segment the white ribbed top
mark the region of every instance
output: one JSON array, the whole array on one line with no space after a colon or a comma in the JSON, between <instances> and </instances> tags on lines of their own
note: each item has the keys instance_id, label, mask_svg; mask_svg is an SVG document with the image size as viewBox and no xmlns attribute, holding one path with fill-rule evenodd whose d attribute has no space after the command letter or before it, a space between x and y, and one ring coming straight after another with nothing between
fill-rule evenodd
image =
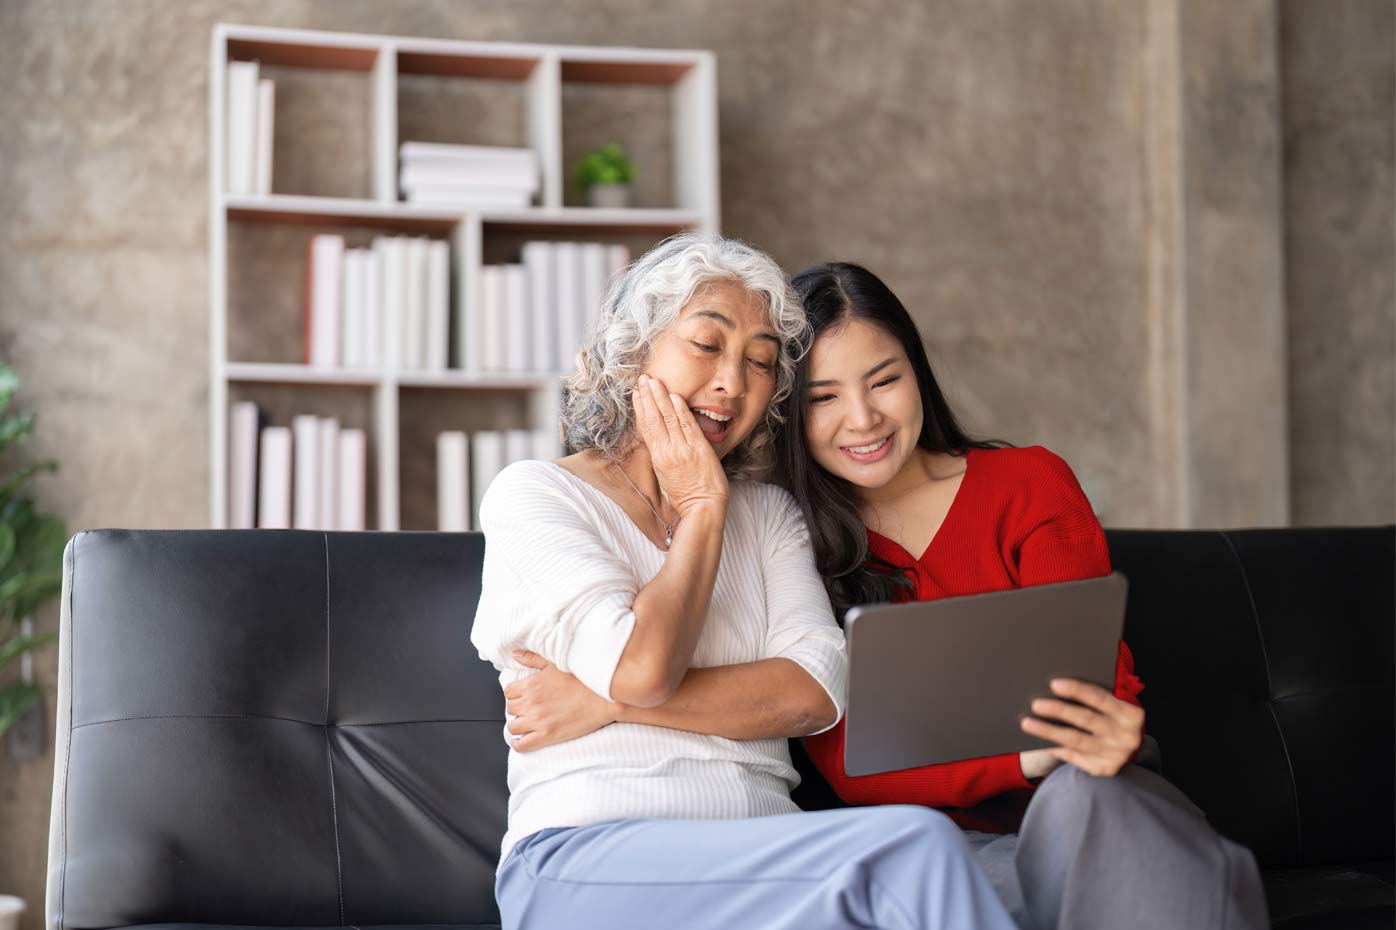
<instances>
[{"instance_id":1,"label":"white ribbed top","mask_svg":"<svg viewBox=\"0 0 1396 930\"><path fill-rule=\"evenodd\" d=\"M486 538L481 595L470 638L482 657L500 669L501 689L532 671L512 660L513 649L533 650L608 699L611 679L635 622L632 605L640 589L658 573L666 557L607 495L553 462L527 461L509 466L495 478L481 504L480 519ZM799 784L784 738L741 741L652 726L615 723L576 740L525 753L509 750L509 821L501 852L501 863L518 840L541 829L631 818L727 819L796 812L788 791ZM789 494L775 485L731 482L721 559L705 624L694 654L693 667L717 667L783 656L802 666L828 693L842 716L847 686L846 646L814 564L803 519Z\"/></svg>"}]
</instances>

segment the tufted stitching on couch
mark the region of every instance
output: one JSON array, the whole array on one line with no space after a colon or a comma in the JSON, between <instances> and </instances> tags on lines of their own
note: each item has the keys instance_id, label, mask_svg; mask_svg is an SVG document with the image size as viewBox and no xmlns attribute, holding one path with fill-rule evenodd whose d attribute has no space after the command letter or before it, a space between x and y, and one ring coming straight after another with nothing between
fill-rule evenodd
<instances>
[{"instance_id":1,"label":"tufted stitching on couch","mask_svg":"<svg viewBox=\"0 0 1396 930\"><path fill-rule=\"evenodd\" d=\"M328 533L323 534L325 562L326 695L324 732L327 755L334 841L336 858L336 874L340 925L345 924L345 918L342 873L342 860L340 844L333 760L333 747L330 735L331 683L330 570Z\"/></svg>"},{"instance_id":2,"label":"tufted stitching on couch","mask_svg":"<svg viewBox=\"0 0 1396 930\"><path fill-rule=\"evenodd\" d=\"M1274 723L1285 758L1290 779L1295 810L1296 852L1302 857L1303 845L1303 834L1297 781L1290 752L1284 732L1274 707L1273 688L1271 681L1271 669L1262 626L1245 563L1228 532L1218 531L1230 550L1238 566L1245 589L1255 625L1266 675L1265 705Z\"/></svg>"}]
</instances>

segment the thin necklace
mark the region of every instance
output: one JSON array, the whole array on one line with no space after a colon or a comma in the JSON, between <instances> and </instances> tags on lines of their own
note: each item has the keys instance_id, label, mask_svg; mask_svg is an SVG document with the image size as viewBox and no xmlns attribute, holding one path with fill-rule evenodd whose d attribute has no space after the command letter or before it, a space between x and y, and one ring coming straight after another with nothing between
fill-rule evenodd
<instances>
[{"instance_id":1,"label":"thin necklace","mask_svg":"<svg viewBox=\"0 0 1396 930\"><path fill-rule=\"evenodd\" d=\"M676 520L674 524L666 523L648 497L642 492L637 487L624 471L620 464L612 460L611 464L615 466L630 487L647 505L660 525L664 527L665 533L664 545L666 549L670 548L672 543L674 528L677 524Z\"/></svg>"}]
</instances>

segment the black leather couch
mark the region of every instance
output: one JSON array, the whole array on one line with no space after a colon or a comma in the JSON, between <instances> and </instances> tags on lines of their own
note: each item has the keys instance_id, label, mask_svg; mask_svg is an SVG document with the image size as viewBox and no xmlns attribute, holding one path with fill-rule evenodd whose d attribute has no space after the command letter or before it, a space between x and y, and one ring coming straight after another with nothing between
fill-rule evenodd
<instances>
[{"instance_id":1,"label":"black leather couch","mask_svg":"<svg viewBox=\"0 0 1396 930\"><path fill-rule=\"evenodd\" d=\"M47 908L49 930L137 925L488 926L498 921L491 885L507 801L501 699L495 676L469 646L468 628L478 593L483 540L473 534L111 530L80 533L67 546L62 608L59 703ZM1132 580L1126 634L1135 652L1152 733L1162 745L1164 772L1203 808L1221 832L1250 846L1265 869L1277 928L1392 927L1393 784L1393 529L1389 528L1216 532L1121 531L1109 534L1116 566ZM810 771L798 797L810 806L830 802L827 788Z\"/></svg>"}]
</instances>

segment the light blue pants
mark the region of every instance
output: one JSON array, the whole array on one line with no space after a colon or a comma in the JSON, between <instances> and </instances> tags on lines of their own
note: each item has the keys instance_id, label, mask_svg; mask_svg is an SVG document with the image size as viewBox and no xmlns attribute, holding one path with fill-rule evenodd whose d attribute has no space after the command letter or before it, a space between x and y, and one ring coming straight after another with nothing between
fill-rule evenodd
<instances>
[{"instance_id":1,"label":"light blue pants","mask_svg":"<svg viewBox=\"0 0 1396 930\"><path fill-rule=\"evenodd\" d=\"M497 873L496 894L505 930L624 930L740 928L744 930L1013 930L1013 923L958 827L943 814L926 808L902 805L789 814L738 820L622 820L582 827L547 829L522 839Z\"/></svg>"}]
</instances>

